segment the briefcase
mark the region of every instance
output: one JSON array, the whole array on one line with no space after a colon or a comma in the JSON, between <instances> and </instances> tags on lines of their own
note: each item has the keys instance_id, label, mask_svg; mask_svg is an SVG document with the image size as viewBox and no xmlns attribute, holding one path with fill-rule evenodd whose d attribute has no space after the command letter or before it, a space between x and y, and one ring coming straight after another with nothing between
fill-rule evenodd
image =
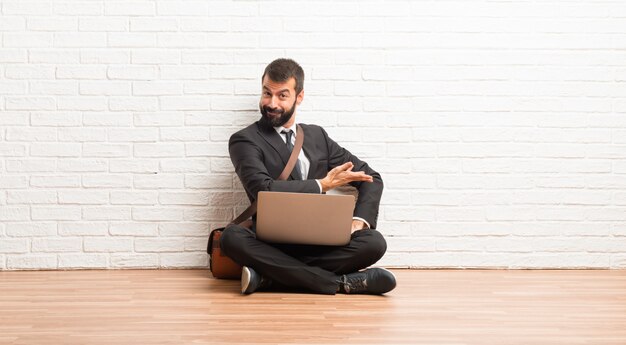
<instances>
[{"instance_id":1,"label":"briefcase","mask_svg":"<svg viewBox=\"0 0 626 345\"><path fill-rule=\"evenodd\" d=\"M210 256L209 264L213 277L220 279L240 279L242 270L242 266L233 261L231 258L222 253L220 246L220 239L223 232L224 228L219 228L211 231L208 242L207 251Z\"/></svg>"}]
</instances>

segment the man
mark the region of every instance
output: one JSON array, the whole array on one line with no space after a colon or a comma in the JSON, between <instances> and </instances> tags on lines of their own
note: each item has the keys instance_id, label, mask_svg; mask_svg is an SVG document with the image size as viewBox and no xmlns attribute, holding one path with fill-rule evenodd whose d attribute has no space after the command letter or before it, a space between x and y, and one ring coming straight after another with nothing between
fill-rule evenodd
<instances>
[{"instance_id":1,"label":"man","mask_svg":"<svg viewBox=\"0 0 626 345\"><path fill-rule=\"evenodd\" d=\"M383 184L380 175L363 162L329 138L327 133L319 126L301 124L305 139L295 168L288 180L276 180L286 164L295 141L296 129L296 110L304 98L303 86L304 72L295 61L288 59L277 59L267 66L262 77L262 93L259 106L262 116L260 120L232 135L229 142L229 151L232 162L250 200L255 200L259 191L271 191L309 193L323 193L331 189L348 184L357 188L359 192L354 212L351 240L346 246L326 246L271 244L256 240L254 224L251 230L238 225L229 225L223 232L220 243L222 252L244 267L242 272L241 291L246 294L276 286L304 289L323 294L350 293L383 294L395 288L396 280L392 273L380 267L359 271L377 262L386 250L386 242L380 233L375 230Z\"/></svg>"}]
</instances>

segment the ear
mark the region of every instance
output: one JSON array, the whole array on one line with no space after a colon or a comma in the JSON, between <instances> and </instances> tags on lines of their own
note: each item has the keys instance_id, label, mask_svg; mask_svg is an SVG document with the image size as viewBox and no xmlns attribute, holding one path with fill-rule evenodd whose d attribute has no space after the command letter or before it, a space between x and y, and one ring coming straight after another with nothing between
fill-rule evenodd
<instances>
[{"instance_id":1,"label":"ear","mask_svg":"<svg viewBox=\"0 0 626 345\"><path fill-rule=\"evenodd\" d=\"M304 88L297 96L297 100L296 104L299 105L301 105L299 104L303 101L304 95Z\"/></svg>"}]
</instances>

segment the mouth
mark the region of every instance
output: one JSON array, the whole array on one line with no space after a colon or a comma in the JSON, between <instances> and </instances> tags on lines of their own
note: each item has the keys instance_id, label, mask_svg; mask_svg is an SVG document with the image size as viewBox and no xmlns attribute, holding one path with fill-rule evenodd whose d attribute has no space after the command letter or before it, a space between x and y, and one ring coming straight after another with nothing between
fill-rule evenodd
<instances>
[{"instance_id":1,"label":"mouth","mask_svg":"<svg viewBox=\"0 0 626 345\"><path fill-rule=\"evenodd\" d=\"M272 110L266 109L266 112L268 115L273 117L282 115L283 112L279 110Z\"/></svg>"}]
</instances>

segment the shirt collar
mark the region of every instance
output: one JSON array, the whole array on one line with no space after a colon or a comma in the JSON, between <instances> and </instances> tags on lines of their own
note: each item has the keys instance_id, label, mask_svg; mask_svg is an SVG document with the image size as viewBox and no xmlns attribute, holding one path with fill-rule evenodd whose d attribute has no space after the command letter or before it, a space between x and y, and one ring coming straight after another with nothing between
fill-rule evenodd
<instances>
[{"instance_id":1,"label":"shirt collar","mask_svg":"<svg viewBox=\"0 0 626 345\"><path fill-rule=\"evenodd\" d=\"M291 127L287 128L283 126L277 127L273 127L274 129L278 134L282 136L282 131L285 130L289 131L290 130L293 132L294 138L296 134L296 131L297 123L294 122L294 123Z\"/></svg>"}]
</instances>

